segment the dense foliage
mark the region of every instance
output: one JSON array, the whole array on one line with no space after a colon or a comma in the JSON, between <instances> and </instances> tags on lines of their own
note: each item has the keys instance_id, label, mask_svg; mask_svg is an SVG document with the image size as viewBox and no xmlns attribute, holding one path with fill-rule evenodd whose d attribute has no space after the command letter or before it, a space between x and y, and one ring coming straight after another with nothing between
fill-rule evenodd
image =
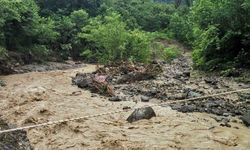
<instances>
[{"instance_id":1,"label":"dense foliage","mask_svg":"<svg viewBox=\"0 0 250 150\"><path fill-rule=\"evenodd\" d=\"M244 0L232 0L228 1L222 0L218 1L212 0L199 0L193 7L191 11L191 21L194 25L193 30L195 38L193 42L193 47L194 49L193 56L197 66L206 69L214 69L223 67L227 66L242 67L249 67L250 63L250 11L249 6L247 6Z\"/></svg>"},{"instance_id":2,"label":"dense foliage","mask_svg":"<svg viewBox=\"0 0 250 150\"><path fill-rule=\"evenodd\" d=\"M183 9L174 13L172 16L168 30L172 36L180 41L193 48L193 57L196 67L204 70L225 69L229 67L231 68L236 67L250 67L250 13L249 0L196 0L191 8L183 11Z\"/></svg>"},{"instance_id":3,"label":"dense foliage","mask_svg":"<svg viewBox=\"0 0 250 150\"><path fill-rule=\"evenodd\" d=\"M46 18L39 16L39 9L36 4L33 0L24 0L20 1L14 0L0 0L0 47L0 51L4 51L6 49L10 51L21 51L25 53L40 53L37 55L42 55L47 54L48 50L47 47L50 43L52 41L56 39L57 35L55 31L55 22L50 18Z\"/></svg>"},{"instance_id":4,"label":"dense foliage","mask_svg":"<svg viewBox=\"0 0 250 150\"><path fill-rule=\"evenodd\" d=\"M172 39L177 40L193 50L193 58L196 67L205 70L222 69L230 67L250 67L250 0L125 0L17 0L0 0L0 56L2 57L11 52L20 53L28 56L34 59L43 59L53 57L62 60L72 57L74 59L82 59L86 61L107 63L112 61L125 60L144 62L148 62L153 59L158 58L170 59L175 57L181 52L175 47L164 48L156 39Z\"/></svg>"}]
</instances>

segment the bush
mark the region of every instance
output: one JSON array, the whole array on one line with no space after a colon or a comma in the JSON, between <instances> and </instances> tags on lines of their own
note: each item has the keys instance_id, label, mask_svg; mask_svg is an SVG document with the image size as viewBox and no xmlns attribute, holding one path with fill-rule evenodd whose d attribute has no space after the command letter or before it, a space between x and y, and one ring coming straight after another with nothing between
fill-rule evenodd
<instances>
[{"instance_id":1,"label":"bush","mask_svg":"<svg viewBox=\"0 0 250 150\"><path fill-rule=\"evenodd\" d=\"M131 60L138 62L142 62L146 63L150 61L151 56L151 52L150 47L149 48L151 42L150 38L147 33L138 30L134 30L133 32L132 30L128 36L128 37L126 45L126 55L125 57L130 59Z\"/></svg>"},{"instance_id":2,"label":"bush","mask_svg":"<svg viewBox=\"0 0 250 150\"><path fill-rule=\"evenodd\" d=\"M162 54L164 53L164 46L161 42L155 41L152 41L150 45L150 46L152 53L152 60L163 60L165 59ZM152 39L154 40L154 38Z\"/></svg>"},{"instance_id":3,"label":"bush","mask_svg":"<svg viewBox=\"0 0 250 150\"><path fill-rule=\"evenodd\" d=\"M96 55L93 53L94 52L89 49L86 50L84 50L80 55L82 58L83 56L83 59L89 62L93 62L98 61L96 59Z\"/></svg>"},{"instance_id":4,"label":"bush","mask_svg":"<svg viewBox=\"0 0 250 150\"><path fill-rule=\"evenodd\" d=\"M179 48L175 46L171 46L169 47L164 49L163 58L166 60L171 60L177 58L179 55L180 57L181 52Z\"/></svg>"}]
</instances>

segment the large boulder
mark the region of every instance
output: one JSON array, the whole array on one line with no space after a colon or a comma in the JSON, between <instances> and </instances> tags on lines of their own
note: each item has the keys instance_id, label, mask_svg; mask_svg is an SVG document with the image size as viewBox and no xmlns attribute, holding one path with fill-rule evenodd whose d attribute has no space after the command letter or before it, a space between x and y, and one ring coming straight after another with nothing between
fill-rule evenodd
<instances>
[{"instance_id":1,"label":"large boulder","mask_svg":"<svg viewBox=\"0 0 250 150\"><path fill-rule=\"evenodd\" d=\"M134 111L127 119L128 122L130 123L144 119L151 119L152 117L156 117L156 115L153 109L151 108L153 107L147 107L143 108L139 108Z\"/></svg>"}]
</instances>

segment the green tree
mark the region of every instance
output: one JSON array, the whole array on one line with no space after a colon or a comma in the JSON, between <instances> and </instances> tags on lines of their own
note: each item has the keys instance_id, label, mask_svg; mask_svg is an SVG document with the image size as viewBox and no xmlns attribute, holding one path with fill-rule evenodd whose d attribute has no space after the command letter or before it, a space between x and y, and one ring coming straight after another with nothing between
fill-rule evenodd
<instances>
[{"instance_id":1,"label":"green tree","mask_svg":"<svg viewBox=\"0 0 250 150\"><path fill-rule=\"evenodd\" d=\"M89 25L83 28L83 33L79 34L80 37L85 39L90 42L94 42L98 48L98 53L100 53L100 58L102 58L102 61L110 61L122 59L124 58L125 45L126 41L127 34L126 29L125 30L126 25L125 23L121 21L121 16L115 13L111 13L110 15L104 17L103 22L99 17L92 20L91 20Z\"/></svg>"},{"instance_id":2,"label":"green tree","mask_svg":"<svg viewBox=\"0 0 250 150\"><path fill-rule=\"evenodd\" d=\"M72 57L76 60L80 55L80 51L85 41L81 41L77 36L83 26L84 27L88 22L88 14L85 10L79 9L81 10L74 11L68 16L54 15L53 17L56 23L56 30L59 34L60 35L57 39L52 45L53 45L52 49L54 50L55 54L60 55L63 59L67 59L68 57Z\"/></svg>"},{"instance_id":3,"label":"green tree","mask_svg":"<svg viewBox=\"0 0 250 150\"><path fill-rule=\"evenodd\" d=\"M222 0L218 1L212 0L197 0L194 5L192 9L190 18L195 25L194 31L198 33L195 34L194 49L194 56L195 64L199 67L205 69L212 69L221 68L226 66L237 67L237 66L246 67L250 65L250 60L249 62L250 54L249 48L250 46L250 35L250 20L246 18L250 18L250 9L246 7L247 1L243 0L234 0L226 1Z\"/></svg>"},{"instance_id":4,"label":"green tree","mask_svg":"<svg viewBox=\"0 0 250 150\"><path fill-rule=\"evenodd\" d=\"M171 14L175 11L174 5L170 4L160 3L154 3L153 1L149 0L125 0L127 1L120 0L116 0L118 1L114 3L113 9L121 14L123 19L127 24L129 28L134 29L136 28L140 28L147 31L157 31L165 29L169 25L170 21Z\"/></svg>"},{"instance_id":5,"label":"green tree","mask_svg":"<svg viewBox=\"0 0 250 150\"><path fill-rule=\"evenodd\" d=\"M82 9L86 10L89 15L92 16L96 16L99 14L99 10L101 6L105 0L36 0L37 4L40 6L42 15L49 16L54 13L68 16L69 14L70 16L71 12L81 9Z\"/></svg>"},{"instance_id":6,"label":"green tree","mask_svg":"<svg viewBox=\"0 0 250 150\"><path fill-rule=\"evenodd\" d=\"M151 56L150 43L150 38L147 33L139 30L130 31L126 29L126 24L122 20L121 15L113 12L108 15L104 17L98 16L97 18L91 19L90 24L84 27L82 31L78 36L89 42L90 47L86 47L83 53L84 56L89 58L89 56L96 56L100 62L108 63L114 61L126 61L128 60L140 62L148 62Z\"/></svg>"},{"instance_id":7,"label":"green tree","mask_svg":"<svg viewBox=\"0 0 250 150\"><path fill-rule=\"evenodd\" d=\"M24 0L20 1L14 0L0 0L0 43L2 47L8 50L17 51L21 51L25 53L31 53L38 52L37 47L41 46L47 50L47 45L56 38L57 34L54 30L54 21L49 18L43 18L38 15L39 9L36 4L33 0Z\"/></svg>"}]
</instances>

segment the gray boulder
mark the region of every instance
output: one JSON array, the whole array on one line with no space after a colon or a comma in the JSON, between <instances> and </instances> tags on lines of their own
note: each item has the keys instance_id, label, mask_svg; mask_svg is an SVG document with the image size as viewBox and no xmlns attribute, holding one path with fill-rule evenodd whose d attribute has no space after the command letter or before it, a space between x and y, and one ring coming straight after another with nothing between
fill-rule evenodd
<instances>
[{"instance_id":1,"label":"gray boulder","mask_svg":"<svg viewBox=\"0 0 250 150\"><path fill-rule=\"evenodd\" d=\"M143 108L139 108L134 111L127 119L128 122L130 123L144 119L148 119L148 120L152 118L152 117L156 117L156 115L153 109L151 108L153 107L147 107Z\"/></svg>"}]
</instances>

